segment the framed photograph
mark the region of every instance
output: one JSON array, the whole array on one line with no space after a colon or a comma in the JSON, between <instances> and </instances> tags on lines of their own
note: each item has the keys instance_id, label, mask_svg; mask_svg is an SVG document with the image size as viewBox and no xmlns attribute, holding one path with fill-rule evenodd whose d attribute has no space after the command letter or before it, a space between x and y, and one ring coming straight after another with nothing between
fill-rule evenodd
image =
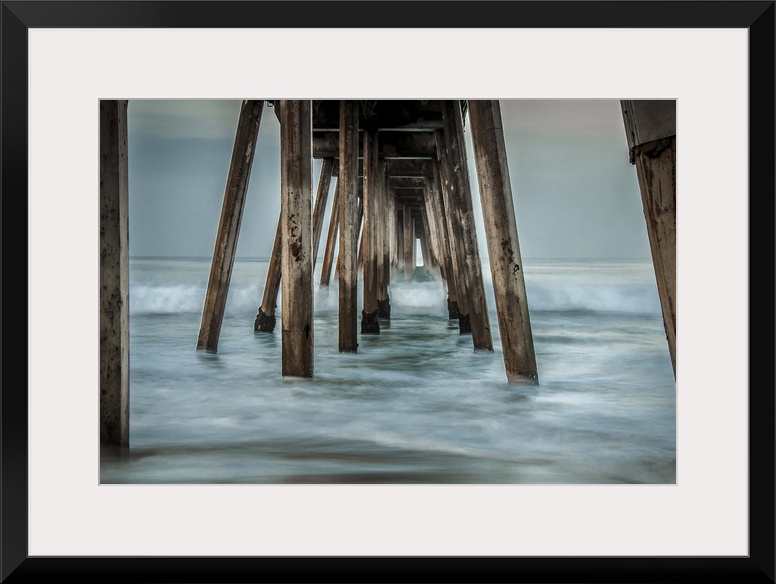
<instances>
[{"instance_id":1,"label":"framed photograph","mask_svg":"<svg viewBox=\"0 0 776 584\"><path fill-rule=\"evenodd\" d=\"M773 218L774 206L774 2L368 2L14 1L2 1L2 173L5 238L6 382L2 390L2 581L165 582L643 582L774 582ZM279 378L262 397L240 390L252 376L272 376L251 361L257 349L280 354L280 335L228 336L244 324L226 315L221 360L205 348L202 275L209 271L227 167L235 169L242 131L254 124L261 179L243 190L280 192L279 158L260 156L281 143L279 120L293 127L286 100L311 100L313 129L325 128L327 100L350 100L366 112L377 112L376 100L419 98L425 123L441 103L445 130L434 136L433 123L367 145L395 152L453 151L449 124L475 103L501 103L512 184L525 212L519 219L529 297L549 375L531 390L507 391L495 310L491 318L497 353L473 361L462 318L428 281L442 274L432 211L405 170L387 182L403 210L385 221L404 237L393 308L412 317L384 325L387 337L410 325L413 345L394 344L380 359L402 365L367 371L337 354L337 298L322 293L330 211L322 208L315 330L320 397L302 383ZM136 409L159 403L164 413L142 416L130 460L101 449L100 340L101 138L106 103L123 104L131 153L129 205L133 290ZM647 316L629 302L645 290L643 266L600 258L649 256L648 242L629 239L629 231L644 228L635 169L595 165L610 127L629 155L621 108L634 101L676 100L676 359L650 340L663 334L657 294ZM269 282L280 199L255 197L243 216L243 249L264 249L260 257L238 252L230 302L253 310ZM333 163L332 136L313 132L312 194L329 190L349 169ZM620 330L589 336L603 322L596 299L615 304ZM444 337L467 346L442 361L430 349ZM451 323L436 337L422 313L432 307ZM581 196L574 203L554 197L571 179ZM350 393L343 395L340 368L359 372ZM509 407L517 429L486 412ZM573 288L555 289L560 274L580 274ZM395 440L408 435L432 445L424 450ZM262 433L246 445L241 432L253 423ZM172 321L180 337L171 341L158 330ZM541 402L543 423L521 413ZM186 179L172 183L165 169L184 158L175 171ZM354 442L361 432L381 432L380 440ZM482 127L469 110L467 133ZM542 233L550 220L565 236ZM557 263L576 252L585 261ZM508 450L520 442L519 465ZM293 418L283 395L295 396ZM397 396L396 384L417 389ZM584 319L588 333L571 330Z\"/></svg>"}]
</instances>

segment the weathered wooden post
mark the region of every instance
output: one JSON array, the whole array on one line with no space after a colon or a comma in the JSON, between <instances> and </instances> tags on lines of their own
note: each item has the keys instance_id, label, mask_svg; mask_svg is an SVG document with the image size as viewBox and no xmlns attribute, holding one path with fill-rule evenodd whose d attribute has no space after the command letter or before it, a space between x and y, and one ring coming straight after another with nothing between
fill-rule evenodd
<instances>
[{"instance_id":1,"label":"weathered wooden post","mask_svg":"<svg viewBox=\"0 0 776 584\"><path fill-rule=\"evenodd\" d=\"M339 189L340 189L338 178L335 187L330 216L330 220L324 254L320 279L320 287L328 287L330 283L334 254L339 224L339 212L340 204Z\"/></svg>"},{"instance_id":2,"label":"weathered wooden post","mask_svg":"<svg viewBox=\"0 0 776 584\"><path fill-rule=\"evenodd\" d=\"M379 188L378 192L379 200L377 207L378 216L376 222L378 233L378 292L377 296L378 318L390 320L391 311L389 294L390 278L390 249L389 228L390 206L388 200L385 170L385 159L378 161L379 183Z\"/></svg>"},{"instance_id":3,"label":"weathered wooden post","mask_svg":"<svg viewBox=\"0 0 776 584\"><path fill-rule=\"evenodd\" d=\"M282 301L281 323L282 331L282 376L312 378L314 365L313 296L312 278L313 272L312 247L312 131L311 102L307 100L283 100L281 104L280 114L282 121L280 125L281 149L281 203L282 245L281 264Z\"/></svg>"},{"instance_id":4,"label":"weathered wooden post","mask_svg":"<svg viewBox=\"0 0 776 584\"><path fill-rule=\"evenodd\" d=\"M379 334L377 268L378 257L377 242L377 212L380 184L378 161L378 134L376 130L364 129L363 158L363 230L362 239L363 261L363 304L361 326L361 334Z\"/></svg>"},{"instance_id":5,"label":"weathered wooden post","mask_svg":"<svg viewBox=\"0 0 776 584\"><path fill-rule=\"evenodd\" d=\"M480 194L504 361L508 382L538 381L536 361L528 308L523 266L521 258L500 107L498 100L473 100L468 102L468 107Z\"/></svg>"},{"instance_id":6,"label":"weathered wooden post","mask_svg":"<svg viewBox=\"0 0 776 584\"><path fill-rule=\"evenodd\" d=\"M469 300L463 283L463 270L465 259L462 241L461 226L456 215L454 202L450 191L452 182L450 177L449 162L447 154L445 136L443 131L436 131L438 155L435 176L439 181L443 212L442 216L447 228L449 249L456 290L458 308L459 334L471 334Z\"/></svg>"},{"instance_id":7,"label":"weathered wooden post","mask_svg":"<svg viewBox=\"0 0 776 584\"><path fill-rule=\"evenodd\" d=\"M447 100L442 102L444 126L444 140L447 163L447 170L442 173L445 197L445 207L451 218L452 231L451 249L455 248L453 258L457 265L456 276L460 312L459 317L459 329L460 333L471 331L475 350L493 351L490 328L475 227L467 161L464 143L461 106L459 100Z\"/></svg>"},{"instance_id":8,"label":"weathered wooden post","mask_svg":"<svg viewBox=\"0 0 776 584\"><path fill-rule=\"evenodd\" d=\"M254 330L262 332L273 332L276 325L275 311L280 285L281 276L282 224L280 219L278 223L263 296L262 302L254 322ZM325 211L333 168L333 159L327 158L323 160L313 216L313 268L315 264L322 229L323 217Z\"/></svg>"},{"instance_id":9,"label":"weathered wooden post","mask_svg":"<svg viewBox=\"0 0 776 584\"><path fill-rule=\"evenodd\" d=\"M410 281L414 275L415 269L415 260L414 256L415 246L415 238L414 221L411 214L411 207L408 202L404 202L402 209L403 219L402 217L403 231L403 254L404 276L406 281Z\"/></svg>"},{"instance_id":10,"label":"weathered wooden post","mask_svg":"<svg viewBox=\"0 0 776 584\"><path fill-rule=\"evenodd\" d=\"M429 252L429 247L427 237L427 225L421 217L420 222L420 228L418 228L418 222L416 222L416 228L417 238L420 244L422 258L423 260L423 266L427 272L431 273L433 266L433 259Z\"/></svg>"},{"instance_id":11,"label":"weathered wooden post","mask_svg":"<svg viewBox=\"0 0 776 584\"><path fill-rule=\"evenodd\" d=\"M439 233L443 262L443 274L447 287L447 303L449 319L454 320L459 318L459 308L456 279L453 259L451 249L450 237L444 204L439 162L435 160L432 167L433 175L433 181L430 185L430 192Z\"/></svg>"},{"instance_id":12,"label":"weathered wooden post","mask_svg":"<svg viewBox=\"0 0 776 584\"><path fill-rule=\"evenodd\" d=\"M282 214L279 218L271 256L261 305L254 322L254 331L267 332L273 332L276 325L276 321L275 312L281 277L282 232Z\"/></svg>"},{"instance_id":13,"label":"weathered wooden post","mask_svg":"<svg viewBox=\"0 0 776 584\"><path fill-rule=\"evenodd\" d=\"M100 333L100 446L129 448L129 265L128 242L128 195L127 100L100 100Z\"/></svg>"},{"instance_id":14,"label":"weathered wooden post","mask_svg":"<svg viewBox=\"0 0 776 584\"><path fill-rule=\"evenodd\" d=\"M361 269L363 265L363 254L364 250L363 246L364 244L363 235L364 215L363 213L364 209L363 188L359 189L358 200L357 225L357 230L356 228L358 245L357 250L357 270Z\"/></svg>"},{"instance_id":15,"label":"weathered wooden post","mask_svg":"<svg viewBox=\"0 0 776 584\"><path fill-rule=\"evenodd\" d=\"M363 231L363 215L361 218L359 229L359 240L357 258L357 270L361 271L363 267L364 248Z\"/></svg>"},{"instance_id":16,"label":"weathered wooden post","mask_svg":"<svg viewBox=\"0 0 776 584\"><path fill-rule=\"evenodd\" d=\"M463 239L460 222L457 217L455 204L450 191L452 182L450 177L449 164L445 145L444 132L436 133L438 139L439 157L437 166L443 212L443 220L446 225L452 269L453 279L455 286L458 313L459 329L460 334L471 334L469 299L464 283L463 273L465 264L465 256L462 243Z\"/></svg>"},{"instance_id":17,"label":"weathered wooden post","mask_svg":"<svg viewBox=\"0 0 776 584\"><path fill-rule=\"evenodd\" d=\"M247 191L264 102L260 100L244 100L242 103L220 218L197 345L197 350L205 350L209 352L217 352L217 350L237 244L245 197Z\"/></svg>"},{"instance_id":18,"label":"weathered wooden post","mask_svg":"<svg viewBox=\"0 0 776 584\"><path fill-rule=\"evenodd\" d=\"M393 220L395 228L392 237L394 248L395 257L394 261L396 276L404 272L404 246L403 207L401 203L397 198L394 190L392 194L393 203Z\"/></svg>"},{"instance_id":19,"label":"weathered wooden post","mask_svg":"<svg viewBox=\"0 0 776 584\"><path fill-rule=\"evenodd\" d=\"M620 100L631 161L636 167L642 201L669 351L675 375L676 369L676 176L675 168L676 152L676 102L672 100Z\"/></svg>"},{"instance_id":20,"label":"weathered wooden post","mask_svg":"<svg viewBox=\"0 0 776 584\"><path fill-rule=\"evenodd\" d=\"M426 211L424 199L420 209L422 229L420 235L421 247L424 258L424 264L427 270L431 273L438 273L438 263L432 240L430 226Z\"/></svg>"},{"instance_id":21,"label":"weathered wooden post","mask_svg":"<svg viewBox=\"0 0 776 584\"><path fill-rule=\"evenodd\" d=\"M327 205L334 164L334 158L323 158L313 214L313 267L316 262L322 233L323 219Z\"/></svg>"},{"instance_id":22,"label":"weathered wooden post","mask_svg":"<svg viewBox=\"0 0 776 584\"><path fill-rule=\"evenodd\" d=\"M429 244L434 269L442 278L442 262L443 260L441 255L437 230L437 223L433 216L431 197L432 195L429 183L425 181L423 190L424 194L421 209L423 220L426 230L426 234Z\"/></svg>"},{"instance_id":23,"label":"weathered wooden post","mask_svg":"<svg viewBox=\"0 0 776 584\"><path fill-rule=\"evenodd\" d=\"M359 110L358 102L351 100L341 100L340 106L339 154L340 222L339 249L339 352L357 352L358 343L357 314L357 239L358 235L357 212L358 166L359 144L358 146Z\"/></svg>"}]
</instances>

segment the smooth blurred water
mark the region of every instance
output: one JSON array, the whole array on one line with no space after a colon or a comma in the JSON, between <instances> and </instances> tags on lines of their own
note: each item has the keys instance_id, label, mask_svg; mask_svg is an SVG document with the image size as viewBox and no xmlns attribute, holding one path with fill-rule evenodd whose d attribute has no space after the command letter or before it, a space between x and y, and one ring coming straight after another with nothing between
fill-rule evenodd
<instances>
[{"instance_id":1,"label":"smooth blurred water","mask_svg":"<svg viewBox=\"0 0 776 584\"><path fill-rule=\"evenodd\" d=\"M122 458L104 455L101 466L102 483L675 483L675 386L651 263L634 262L523 262L540 380L538 385L507 385L489 274L485 277L495 352L473 352L471 336L459 335L457 322L447 319L446 296L440 281L395 283L391 287L392 319L381 323L381 335L360 336L358 354L338 354L337 288L317 290L315 301L315 379L282 379L280 317L274 334L252 331L267 271L267 261L236 261L217 355L195 350L210 265L209 259L132 259L130 269L130 453Z\"/></svg>"}]
</instances>

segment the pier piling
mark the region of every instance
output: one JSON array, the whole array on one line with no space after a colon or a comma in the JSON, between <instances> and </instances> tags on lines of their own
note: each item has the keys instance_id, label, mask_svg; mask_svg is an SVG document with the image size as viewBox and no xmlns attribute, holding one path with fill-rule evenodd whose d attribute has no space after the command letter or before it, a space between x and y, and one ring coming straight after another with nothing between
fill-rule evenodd
<instances>
[{"instance_id":1,"label":"pier piling","mask_svg":"<svg viewBox=\"0 0 776 584\"><path fill-rule=\"evenodd\" d=\"M100 446L129 448L129 265L128 242L128 195L127 100L100 100L99 108L100 136L100 369Z\"/></svg>"},{"instance_id":2,"label":"pier piling","mask_svg":"<svg viewBox=\"0 0 776 584\"><path fill-rule=\"evenodd\" d=\"M320 287L328 287L330 284L333 261L339 225L339 211L340 207L339 198L339 179L337 179L337 183L335 184L334 195L331 208L329 224L321 271L320 282Z\"/></svg>"},{"instance_id":3,"label":"pier piling","mask_svg":"<svg viewBox=\"0 0 776 584\"><path fill-rule=\"evenodd\" d=\"M197 349L216 353L218 345L237 244L240 226L251 170L264 102L260 100L244 100L241 107L217 234L213 255L197 345Z\"/></svg>"},{"instance_id":4,"label":"pier piling","mask_svg":"<svg viewBox=\"0 0 776 584\"><path fill-rule=\"evenodd\" d=\"M275 313L278 293L280 288L281 272L282 238L282 214L278 221L272 252L270 259L264 291L261 305L254 322L254 330L262 332L273 332L276 325L276 318Z\"/></svg>"},{"instance_id":5,"label":"pier piling","mask_svg":"<svg viewBox=\"0 0 776 584\"><path fill-rule=\"evenodd\" d=\"M676 370L676 170L676 100L621 100L621 105L631 161L636 167L645 218L669 351L675 376Z\"/></svg>"},{"instance_id":6,"label":"pier piling","mask_svg":"<svg viewBox=\"0 0 776 584\"><path fill-rule=\"evenodd\" d=\"M334 158L324 158L322 162L312 221L313 221L313 266L315 266L319 249L323 223L324 214L326 209L333 171L334 162Z\"/></svg>"},{"instance_id":7,"label":"pier piling","mask_svg":"<svg viewBox=\"0 0 776 584\"><path fill-rule=\"evenodd\" d=\"M415 236L414 229L415 225L411 213L410 203L404 202L402 207L403 243L403 256L404 276L406 281L410 281L414 275L415 269Z\"/></svg>"},{"instance_id":8,"label":"pier piling","mask_svg":"<svg viewBox=\"0 0 776 584\"><path fill-rule=\"evenodd\" d=\"M313 308L312 207L312 133L311 102L307 100L283 100L280 113L282 121L280 125L281 149L281 209L282 241L281 268L282 302L281 324L282 328L282 376L309 378L313 376L314 354Z\"/></svg>"},{"instance_id":9,"label":"pier piling","mask_svg":"<svg viewBox=\"0 0 776 584\"><path fill-rule=\"evenodd\" d=\"M450 186L449 191L452 204L447 210L458 227L460 252L457 256L463 286L459 286L459 304L461 300L461 289L463 289L468 312L459 315L459 323L469 321L475 350L493 351L493 347L482 275L480 258L474 223L474 217L464 139L461 105L459 100L448 100L443 102L444 133Z\"/></svg>"},{"instance_id":10,"label":"pier piling","mask_svg":"<svg viewBox=\"0 0 776 584\"><path fill-rule=\"evenodd\" d=\"M379 201L380 181L378 159L378 131L367 128L364 132L363 149L363 229L362 233L363 273L363 304L361 326L361 334L379 334L380 330L378 318L378 278L377 265L378 261L377 238L377 208Z\"/></svg>"},{"instance_id":11,"label":"pier piling","mask_svg":"<svg viewBox=\"0 0 776 584\"><path fill-rule=\"evenodd\" d=\"M468 108L481 202L503 355L508 382L538 381L535 353L529 316L523 268L519 245L516 221L499 102L492 100L474 100L468 102Z\"/></svg>"},{"instance_id":12,"label":"pier piling","mask_svg":"<svg viewBox=\"0 0 776 584\"><path fill-rule=\"evenodd\" d=\"M450 236L444 203L439 163L435 160L433 166L433 174L432 181L429 186L429 192L431 196L432 206L437 225L437 231L440 237L440 246L442 251L443 265L442 273L447 289L447 303L449 320L457 320L459 316L459 309L456 279L450 240Z\"/></svg>"},{"instance_id":13,"label":"pier piling","mask_svg":"<svg viewBox=\"0 0 776 584\"><path fill-rule=\"evenodd\" d=\"M377 286L378 290L377 297L378 319L390 320L391 311L389 294L390 280L390 254L388 230L389 226L389 205L387 199L387 179L385 173L385 159L378 161L378 203L376 207L377 215L375 224L377 231L377 253L378 257L377 268Z\"/></svg>"},{"instance_id":14,"label":"pier piling","mask_svg":"<svg viewBox=\"0 0 776 584\"><path fill-rule=\"evenodd\" d=\"M358 102L350 100L341 100L339 106L339 189L340 207L339 260L339 352L357 352L358 343L357 338L357 244L358 231L357 214L358 169L359 139L358 135L359 121L359 109Z\"/></svg>"}]
</instances>

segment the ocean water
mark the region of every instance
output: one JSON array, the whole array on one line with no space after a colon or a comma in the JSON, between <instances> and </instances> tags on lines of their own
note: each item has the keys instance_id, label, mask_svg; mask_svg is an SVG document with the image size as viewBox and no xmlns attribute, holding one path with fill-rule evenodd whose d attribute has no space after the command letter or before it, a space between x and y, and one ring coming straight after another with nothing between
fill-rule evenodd
<instances>
[{"instance_id":1,"label":"ocean water","mask_svg":"<svg viewBox=\"0 0 776 584\"><path fill-rule=\"evenodd\" d=\"M298 484L363 483L492 483L577 484L632 483L665 484L675 482L676 390L651 263L647 262L603 261L525 261L524 268L539 376L539 385L509 385L506 380L489 273L484 272L495 352L474 352L470 336L458 334L457 321L448 320L442 281L393 282L390 292L392 317L375 336L360 336L358 354L338 354L337 287L315 291L315 377L311 380L281 378L281 314L274 334L254 332L253 326L269 264L263 260L239 260L235 263L217 355L195 350L210 265L209 259L135 259L130 261L130 451L124 457L102 454L101 483L294 483Z\"/></svg>"}]
</instances>

